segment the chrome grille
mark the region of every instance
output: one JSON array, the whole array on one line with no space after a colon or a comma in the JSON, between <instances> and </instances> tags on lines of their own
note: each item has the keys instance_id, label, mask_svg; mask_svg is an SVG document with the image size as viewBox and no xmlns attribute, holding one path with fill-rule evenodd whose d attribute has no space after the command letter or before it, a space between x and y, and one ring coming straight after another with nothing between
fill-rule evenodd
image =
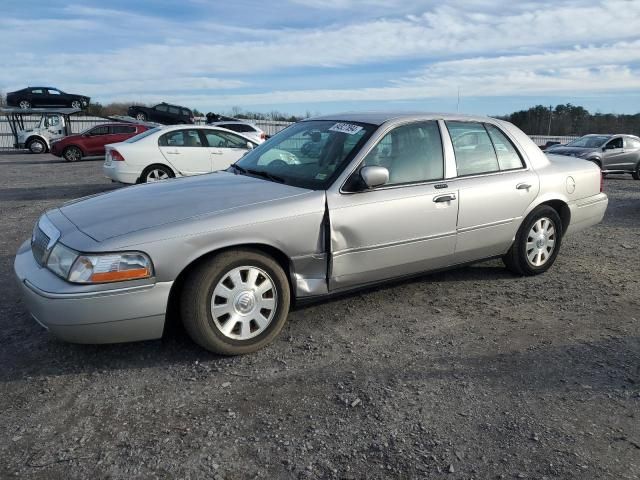
<instances>
[{"instance_id":1,"label":"chrome grille","mask_svg":"<svg viewBox=\"0 0 640 480\"><path fill-rule=\"evenodd\" d=\"M51 239L38 227L35 228L32 239L31 246L34 257L37 263L42 266L45 264L47 254L48 254L47 248Z\"/></svg>"}]
</instances>

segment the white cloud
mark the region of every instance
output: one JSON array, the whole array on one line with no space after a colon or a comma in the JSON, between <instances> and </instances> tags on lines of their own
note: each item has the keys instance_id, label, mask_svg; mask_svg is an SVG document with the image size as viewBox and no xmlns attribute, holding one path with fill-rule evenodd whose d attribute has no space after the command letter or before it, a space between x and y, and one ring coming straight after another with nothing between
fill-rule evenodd
<instances>
[{"instance_id":1,"label":"white cloud","mask_svg":"<svg viewBox=\"0 0 640 480\"><path fill-rule=\"evenodd\" d=\"M266 104L358 100L390 100L452 96L459 85L467 95L511 95L539 93L619 91L639 88L637 76L640 1L610 0L595 1L577 0L549 3L472 0L447 2L417 1L406 7L402 0L292 0L299 4L349 11L341 23L326 27L259 30L203 20L187 24L173 20L103 8L71 6L65 11L72 19L32 21L0 18L0 28L9 40L0 46L0 89L44 82L70 90L84 91L104 101L116 98L143 100L157 97L192 100L189 104ZM362 89L322 89L322 74L328 68L346 71L361 65L380 65L381 70L396 61L410 61L417 66L428 65L384 86L363 85ZM298 68L318 73L315 84L301 84L299 90L278 89L277 78ZM383 6L387 17L357 21L357 11ZM87 38L105 38L98 50L83 49L80 42ZM258 93L219 94L220 90L250 88ZM53 45L43 55L38 43ZM209 90L216 95L204 95L197 92Z\"/></svg>"}]
</instances>

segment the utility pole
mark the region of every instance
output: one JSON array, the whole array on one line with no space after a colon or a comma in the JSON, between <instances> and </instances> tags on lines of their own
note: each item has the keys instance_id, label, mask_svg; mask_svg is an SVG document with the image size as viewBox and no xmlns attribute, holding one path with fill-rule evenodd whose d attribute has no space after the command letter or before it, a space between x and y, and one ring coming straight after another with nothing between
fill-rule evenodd
<instances>
[{"instance_id":1,"label":"utility pole","mask_svg":"<svg viewBox=\"0 0 640 480\"><path fill-rule=\"evenodd\" d=\"M552 109L552 105L550 105L549 108L549 119L548 130L548 134L546 135L550 136L551 128L552 116L553 114Z\"/></svg>"},{"instance_id":2,"label":"utility pole","mask_svg":"<svg viewBox=\"0 0 640 480\"><path fill-rule=\"evenodd\" d=\"M460 87L458 87L457 94L457 101L456 112L459 112L460 100Z\"/></svg>"}]
</instances>

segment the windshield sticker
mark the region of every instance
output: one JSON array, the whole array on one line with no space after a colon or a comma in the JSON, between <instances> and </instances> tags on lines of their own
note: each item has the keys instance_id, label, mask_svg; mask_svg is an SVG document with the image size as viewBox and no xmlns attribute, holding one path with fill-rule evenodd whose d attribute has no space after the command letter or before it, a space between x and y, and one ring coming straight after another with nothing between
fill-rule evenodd
<instances>
[{"instance_id":1,"label":"windshield sticker","mask_svg":"<svg viewBox=\"0 0 640 480\"><path fill-rule=\"evenodd\" d=\"M329 127L329 131L344 133L351 135L357 134L359 132L364 128L361 126L345 123L337 123L330 128Z\"/></svg>"},{"instance_id":2,"label":"windshield sticker","mask_svg":"<svg viewBox=\"0 0 640 480\"><path fill-rule=\"evenodd\" d=\"M327 175L328 174L322 173L318 173L315 177L316 180L322 180L326 179Z\"/></svg>"}]
</instances>

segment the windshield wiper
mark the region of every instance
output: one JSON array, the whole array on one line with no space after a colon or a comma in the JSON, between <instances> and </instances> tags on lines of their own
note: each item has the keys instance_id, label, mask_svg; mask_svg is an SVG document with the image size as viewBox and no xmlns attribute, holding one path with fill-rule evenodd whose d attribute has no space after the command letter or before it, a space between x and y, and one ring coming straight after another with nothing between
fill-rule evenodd
<instances>
[{"instance_id":1,"label":"windshield wiper","mask_svg":"<svg viewBox=\"0 0 640 480\"><path fill-rule=\"evenodd\" d=\"M285 179L281 177L262 170L246 169L245 172L254 175L279 183L285 183Z\"/></svg>"},{"instance_id":2,"label":"windshield wiper","mask_svg":"<svg viewBox=\"0 0 640 480\"><path fill-rule=\"evenodd\" d=\"M231 164L230 167L235 169L236 170L241 173L247 173L247 170L242 167L241 167L235 163L233 164Z\"/></svg>"}]
</instances>

